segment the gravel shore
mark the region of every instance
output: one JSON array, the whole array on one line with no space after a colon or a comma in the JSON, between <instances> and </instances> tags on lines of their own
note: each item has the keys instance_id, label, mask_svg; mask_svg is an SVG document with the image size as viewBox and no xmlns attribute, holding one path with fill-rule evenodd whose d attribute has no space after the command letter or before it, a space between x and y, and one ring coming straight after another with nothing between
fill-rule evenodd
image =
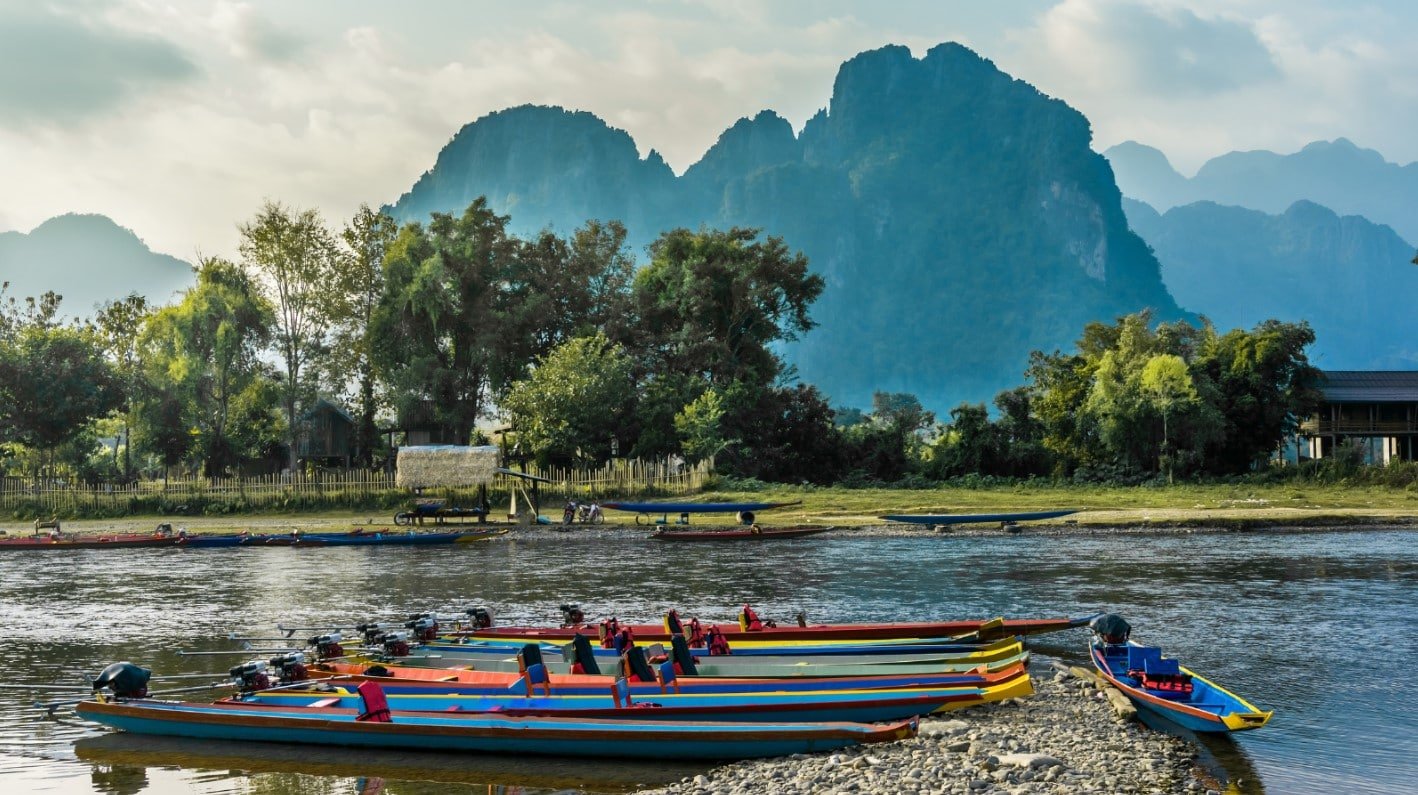
<instances>
[{"instance_id":1,"label":"gravel shore","mask_svg":"<svg viewBox=\"0 0 1418 795\"><path fill-rule=\"evenodd\" d=\"M757 795L761 793L855 793L865 795L916 793L1173 793L1196 795L1211 791L1198 774L1196 749L1181 739L1117 717L1094 684L1051 669L1034 670L1035 695L923 719L919 736L907 741L858 747L838 752L735 763L661 788L643 790L641 795Z\"/></svg>"}]
</instances>

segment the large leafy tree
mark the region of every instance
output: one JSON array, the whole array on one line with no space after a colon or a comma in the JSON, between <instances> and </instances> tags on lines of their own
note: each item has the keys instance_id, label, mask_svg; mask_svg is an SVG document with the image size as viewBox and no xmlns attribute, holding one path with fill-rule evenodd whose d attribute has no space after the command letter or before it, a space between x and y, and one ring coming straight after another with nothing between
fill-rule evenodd
<instances>
[{"instance_id":1,"label":"large leafy tree","mask_svg":"<svg viewBox=\"0 0 1418 795\"><path fill-rule=\"evenodd\" d=\"M140 353L139 337L143 327L153 311L143 296L134 292L123 299L110 302L102 306L94 317L92 328L114 369L116 376L123 386L123 403L119 408L123 455L120 475L126 480L133 476L132 454L132 431L134 406L146 389Z\"/></svg>"},{"instance_id":2,"label":"large leafy tree","mask_svg":"<svg viewBox=\"0 0 1418 795\"><path fill-rule=\"evenodd\" d=\"M334 281L329 292L329 312L331 319L332 343L325 363L329 371L328 380L333 386L353 388L357 419L355 431L353 460L367 465L371 463L378 438L376 419L380 405L373 355L375 341L370 331L385 287L383 263L386 254L397 233L396 223L386 214L362 204L340 234L344 246L335 259Z\"/></svg>"},{"instance_id":3,"label":"large leafy tree","mask_svg":"<svg viewBox=\"0 0 1418 795\"><path fill-rule=\"evenodd\" d=\"M239 449L232 440L233 405L261 376L259 353L266 347L275 312L249 274L229 261L213 258L204 260L198 268L196 284L176 304L157 311L146 325L140 342L149 379L154 388L139 408L145 426L166 442L172 442L174 421L169 395L180 395L186 409L184 422L197 430L198 442L208 476L229 471L248 451ZM165 443L162 452L165 458L178 446Z\"/></svg>"},{"instance_id":4,"label":"large leafy tree","mask_svg":"<svg viewBox=\"0 0 1418 795\"><path fill-rule=\"evenodd\" d=\"M54 450L85 431L89 423L117 409L122 404L122 385L106 359L98 342L84 330L39 322L19 325L0 344L0 438L52 456Z\"/></svg>"},{"instance_id":5,"label":"large leafy tree","mask_svg":"<svg viewBox=\"0 0 1418 795\"><path fill-rule=\"evenodd\" d=\"M622 348L599 334L566 341L538 360L526 379L512 385L502 404L509 416L520 440L543 461L599 461L609 457L613 438L618 446L624 418L630 413L634 395L630 378L632 363Z\"/></svg>"},{"instance_id":6,"label":"large leafy tree","mask_svg":"<svg viewBox=\"0 0 1418 795\"><path fill-rule=\"evenodd\" d=\"M763 387L773 383L782 372L782 364L771 348L777 342L794 339L814 327L808 308L824 289L823 278L809 273L806 257L790 251L780 237L759 238L758 229L734 228L726 231L678 229L666 232L650 246L651 263L636 275L631 296L636 323L624 330L630 348L641 356L648 371L694 374L721 388L739 381Z\"/></svg>"},{"instance_id":7,"label":"large leafy tree","mask_svg":"<svg viewBox=\"0 0 1418 795\"><path fill-rule=\"evenodd\" d=\"M1320 372L1310 364L1305 349L1314 342L1314 334L1308 324L1266 320L1249 331L1235 329L1223 335L1210 334L1201 351L1195 366L1214 387L1214 402L1225 423L1217 440L1210 448L1206 466L1212 471L1229 473L1244 472L1276 450L1285 438L1294 432L1300 419L1312 413L1323 399L1317 388Z\"/></svg>"},{"instance_id":8,"label":"large leafy tree","mask_svg":"<svg viewBox=\"0 0 1418 795\"><path fill-rule=\"evenodd\" d=\"M339 275L334 240L318 212L312 209L297 211L274 202L267 202L251 221L240 226L240 251L247 269L258 276L259 282L269 293L275 310L273 336L276 349L283 363L282 401L286 416L289 467L294 469L297 463L300 426L297 413L308 401L313 391L305 379L307 365L322 349L335 301L332 294Z\"/></svg>"},{"instance_id":9,"label":"large leafy tree","mask_svg":"<svg viewBox=\"0 0 1418 795\"><path fill-rule=\"evenodd\" d=\"M427 225L407 224L389 246L385 259L385 290L370 322L373 362L388 384L395 409L404 427L425 427L436 431L442 442L465 443L469 438L477 418L485 411L491 391L504 385L497 373L510 369L496 366L507 358L502 352L510 342L503 321L504 302L500 293L515 265L518 243L506 233L507 217L495 214L481 197L460 216L435 213Z\"/></svg>"}]
</instances>

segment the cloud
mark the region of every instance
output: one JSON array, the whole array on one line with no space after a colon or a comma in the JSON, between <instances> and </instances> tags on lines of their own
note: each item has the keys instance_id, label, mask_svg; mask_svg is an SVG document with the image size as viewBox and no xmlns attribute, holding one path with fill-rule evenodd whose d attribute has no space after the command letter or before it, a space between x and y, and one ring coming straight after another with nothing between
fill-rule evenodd
<instances>
[{"instance_id":1,"label":"cloud","mask_svg":"<svg viewBox=\"0 0 1418 795\"><path fill-rule=\"evenodd\" d=\"M1269 49L1249 22L1219 17L1202 17L1187 8L1147 3L1127 3L1116 0L1066 0L1043 14L1035 30L1025 38L1037 40L1055 67L1069 72L1076 80L1099 87L1136 88L1169 94L1210 94L1273 79L1279 74Z\"/></svg>"},{"instance_id":2,"label":"cloud","mask_svg":"<svg viewBox=\"0 0 1418 795\"><path fill-rule=\"evenodd\" d=\"M149 89L183 83L195 77L199 70L184 52L167 40L114 28L97 21L39 10L21 10L0 12L0 124L67 123L98 116Z\"/></svg>"},{"instance_id":3,"label":"cloud","mask_svg":"<svg viewBox=\"0 0 1418 795\"><path fill-rule=\"evenodd\" d=\"M246 60L269 61L283 61L294 57L303 49L304 43L301 38L283 30L248 3L238 2L220 2L216 6L211 17L211 25L228 44L229 52L234 56Z\"/></svg>"}]
</instances>

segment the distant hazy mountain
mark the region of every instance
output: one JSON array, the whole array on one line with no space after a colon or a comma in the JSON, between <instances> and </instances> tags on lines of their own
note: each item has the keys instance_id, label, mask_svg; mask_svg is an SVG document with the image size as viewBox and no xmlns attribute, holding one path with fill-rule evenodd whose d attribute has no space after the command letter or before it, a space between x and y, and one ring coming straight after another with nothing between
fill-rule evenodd
<instances>
[{"instance_id":1,"label":"distant hazy mountain","mask_svg":"<svg viewBox=\"0 0 1418 795\"><path fill-rule=\"evenodd\" d=\"M821 325L785 352L804 380L822 387L836 402L866 406L873 390L913 392L930 408L947 409L960 399L989 400L997 390L1020 383L1030 349L1070 347L1085 323L1152 306L1165 319L1181 314L1162 284L1157 261L1127 226L1109 164L1092 150L1087 119L958 44L943 44L916 60L905 47L894 46L860 54L839 68L829 108L810 119L797 137L786 120L767 110L732 126L682 177L675 177L656 154L640 160L631 137L588 114L524 106L492 114L464 127L438 156L434 166L391 209L399 218L421 220L432 210L458 211L484 193L499 211L510 213L518 233L550 226L566 231L589 218L625 220L637 245L674 226L756 226L803 251L829 286L812 313Z\"/></svg>"},{"instance_id":2,"label":"distant hazy mountain","mask_svg":"<svg viewBox=\"0 0 1418 795\"><path fill-rule=\"evenodd\" d=\"M1144 203L1125 198L1124 206L1133 229L1155 248L1167 287L1183 307L1209 316L1220 328L1247 327L1267 318L1310 321L1318 337L1310 357L1321 367L1337 369L1418 368L1418 315L1407 305L1406 296L1418 295L1418 268L1411 263L1415 248L1387 226L1375 224L1359 216L1342 216L1309 201L1296 202L1279 215L1209 202L1197 202L1159 213Z\"/></svg>"},{"instance_id":3,"label":"distant hazy mountain","mask_svg":"<svg viewBox=\"0 0 1418 795\"><path fill-rule=\"evenodd\" d=\"M64 297L60 309L69 317L89 316L97 304L122 298L134 291L159 304L167 302L176 292L194 283L192 267L182 260L152 251L131 231L118 225L105 216L68 214L47 220L29 233L0 232L0 280L11 283L7 295L21 299L53 290Z\"/></svg>"},{"instance_id":4,"label":"distant hazy mountain","mask_svg":"<svg viewBox=\"0 0 1418 795\"><path fill-rule=\"evenodd\" d=\"M1163 211L1178 205L1207 200L1279 214L1296 201L1309 200L1346 215L1358 215L1391 226L1409 240L1418 240L1418 162L1403 166L1387 161L1377 151L1361 148L1344 138L1329 142L1313 142L1294 154L1282 155L1267 151L1234 152L1209 160L1190 180L1177 173L1160 151L1134 142L1126 142L1105 150L1124 195L1141 200Z\"/></svg>"}]
</instances>

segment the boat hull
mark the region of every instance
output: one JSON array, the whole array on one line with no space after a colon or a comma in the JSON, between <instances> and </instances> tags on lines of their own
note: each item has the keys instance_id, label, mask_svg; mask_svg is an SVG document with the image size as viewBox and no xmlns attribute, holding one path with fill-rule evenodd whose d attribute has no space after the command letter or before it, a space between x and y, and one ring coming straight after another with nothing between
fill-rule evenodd
<instances>
[{"instance_id":1,"label":"boat hull","mask_svg":"<svg viewBox=\"0 0 1418 795\"><path fill-rule=\"evenodd\" d=\"M695 531L660 529L651 534L650 538L655 540L679 542L750 541L778 540L802 537L823 533L837 529L835 526L815 526L813 527L801 527L757 530L741 528L715 531Z\"/></svg>"},{"instance_id":2,"label":"boat hull","mask_svg":"<svg viewBox=\"0 0 1418 795\"><path fill-rule=\"evenodd\" d=\"M1165 698L1147 691L1132 677L1127 675L1125 663L1121 664L1107 653L1103 644L1090 643L1090 656L1096 669L1108 682L1120 690L1138 707L1195 732L1206 733L1224 733L1259 728L1266 725L1274 712L1263 711L1236 695L1184 667L1180 670L1190 676L1194 689L1190 698L1183 700Z\"/></svg>"},{"instance_id":3,"label":"boat hull","mask_svg":"<svg viewBox=\"0 0 1418 795\"><path fill-rule=\"evenodd\" d=\"M1075 509L1045 511L984 514L884 515L881 519L891 522L932 525L950 525L957 524L1035 521L1064 517L1079 512Z\"/></svg>"},{"instance_id":4,"label":"boat hull","mask_svg":"<svg viewBox=\"0 0 1418 795\"><path fill-rule=\"evenodd\" d=\"M719 627L731 645L743 641L759 642L889 640L951 637L975 633L985 638L994 638L1047 633L1085 626L1094 616L1077 618L978 620L820 625L801 627L766 627L760 630L747 631L731 624ZM496 627L483 629L467 634L480 638L541 640L554 639L564 643L570 641L577 633L597 638L600 628L592 623L562 627ZM670 636L663 625L651 624L628 625L637 641L669 642Z\"/></svg>"},{"instance_id":5,"label":"boat hull","mask_svg":"<svg viewBox=\"0 0 1418 795\"><path fill-rule=\"evenodd\" d=\"M128 732L209 739L510 754L659 759L743 759L834 750L862 743L893 741L915 736L915 721L881 725L846 723L719 723L598 720L503 716L492 714L463 716L394 714L391 722L355 721L352 711L331 709L254 710L233 706L153 702L102 703L89 701L75 707L79 716Z\"/></svg>"}]
</instances>

